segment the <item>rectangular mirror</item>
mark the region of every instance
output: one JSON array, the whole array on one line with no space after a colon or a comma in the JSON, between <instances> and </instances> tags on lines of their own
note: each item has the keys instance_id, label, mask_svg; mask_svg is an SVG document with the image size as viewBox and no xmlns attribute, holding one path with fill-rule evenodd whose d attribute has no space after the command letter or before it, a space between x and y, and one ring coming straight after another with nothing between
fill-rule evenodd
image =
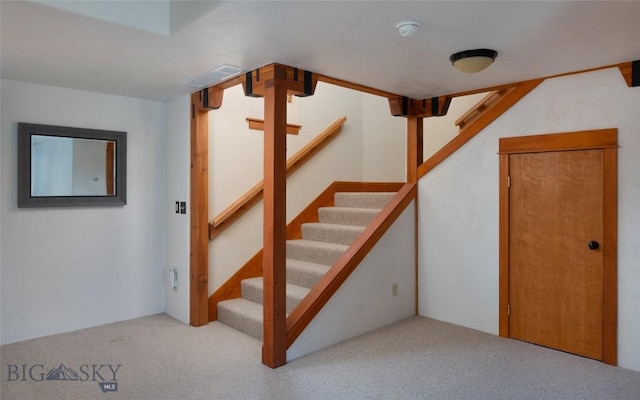
<instances>
[{"instance_id":1,"label":"rectangular mirror","mask_svg":"<svg viewBox=\"0 0 640 400\"><path fill-rule=\"evenodd\" d=\"M121 206L126 204L126 132L122 132L19 123L18 128L18 207L110 206Z\"/></svg>"}]
</instances>

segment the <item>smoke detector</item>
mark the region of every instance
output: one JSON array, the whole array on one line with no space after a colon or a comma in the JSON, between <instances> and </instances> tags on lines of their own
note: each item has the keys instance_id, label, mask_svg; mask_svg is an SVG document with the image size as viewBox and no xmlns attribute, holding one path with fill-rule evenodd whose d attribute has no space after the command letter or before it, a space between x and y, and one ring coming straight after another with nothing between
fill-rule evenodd
<instances>
[{"instance_id":1,"label":"smoke detector","mask_svg":"<svg viewBox=\"0 0 640 400\"><path fill-rule=\"evenodd\" d=\"M403 21L396 24L396 28L397 28L400 35L404 37L409 37L414 35L421 26L421 23L417 21Z\"/></svg>"}]
</instances>

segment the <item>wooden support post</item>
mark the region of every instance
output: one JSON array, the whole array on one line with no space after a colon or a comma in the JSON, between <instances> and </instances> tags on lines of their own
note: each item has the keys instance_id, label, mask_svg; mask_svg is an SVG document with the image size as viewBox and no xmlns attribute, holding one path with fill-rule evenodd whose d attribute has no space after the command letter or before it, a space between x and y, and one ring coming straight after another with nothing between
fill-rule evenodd
<instances>
[{"instance_id":1,"label":"wooden support post","mask_svg":"<svg viewBox=\"0 0 640 400\"><path fill-rule=\"evenodd\" d=\"M190 242L190 324L194 326L200 326L208 324L208 248L209 244L208 231L208 107L204 107L204 90L192 94L191 101L191 192L190 219L191 223Z\"/></svg>"},{"instance_id":2,"label":"wooden support post","mask_svg":"<svg viewBox=\"0 0 640 400\"><path fill-rule=\"evenodd\" d=\"M262 342L262 363L272 368L277 368L287 363L286 262L287 209L286 205L287 193L286 181L287 177L287 95L310 96L315 92L318 77L311 72L279 64L271 64L246 73L242 80L245 96L264 97L264 185L263 194L264 202L262 279L264 288L263 292L264 326Z\"/></svg>"},{"instance_id":3,"label":"wooden support post","mask_svg":"<svg viewBox=\"0 0 640 400\"><path fill-rule=\"evenodd\" d=\"M245 74L242 80L245 96L264 97L264 162L263 201L264 216L263 225L263 343L262 359L264 364L273 369L286 364L286 265L286 135L287 125L286 118L287 94L303 97L313 95L318 80L316 75L310 72L279 64L271 64Z\"/></svg>"},{"instance_id":4,"label":"wooden support post","mask_svg":"<svg viewBox=\"0 0 640 400\"><path fill-rule=\"evenodd\" d=\"M418 179L418 167L423 163L423 117L419 116L407 116L407 183L417 183ZM418 203L416 200L415 205L414 240L415 250L414 248L415 272L415 314L419 315L419 278L419 261L418 214Z\"/></svg>"},{"instance_id":5,"label":"wooden support post","mask_svg":"<svg viewBox=\"0 0 640 400\"><path fill-rule=\"evenodd\" d=\"M417 182L417 173L418 167L423 163L423 118L421 117L409 116L411 117L407 117L407 182L412 183Z\"/></svg>"},{"instance_id":6,"label":"wooden support post","mask_svg":"<svg viewBox=\"0 0 640 400\"><path fill-rule=\"evenodd\" d=\"M272 368L276 368L286 363L286 234L286 114L287 88L284 83L277 79L272 79L264 83L264 133L264 208L263 237L264 244L263 253L263 283L264 323L262 360L264 364Z\"/></svg>"}]
</instances>

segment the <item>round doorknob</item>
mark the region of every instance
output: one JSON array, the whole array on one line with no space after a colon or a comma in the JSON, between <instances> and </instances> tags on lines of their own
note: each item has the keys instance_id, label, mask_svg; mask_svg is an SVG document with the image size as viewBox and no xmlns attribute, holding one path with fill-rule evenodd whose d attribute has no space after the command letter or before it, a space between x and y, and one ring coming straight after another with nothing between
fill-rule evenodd
<instances>
[{"instance_id":1,"label":"round doorknob","mask_svg":"<svg viewBox=\"0 0 640 400\"><path fill-rule=\"evenodd\" d=\"M599 248L600 246L598 242L596 241L590 241L588 244L589 249L591 250L595 250Z\"/></svg>"}]
</instances>

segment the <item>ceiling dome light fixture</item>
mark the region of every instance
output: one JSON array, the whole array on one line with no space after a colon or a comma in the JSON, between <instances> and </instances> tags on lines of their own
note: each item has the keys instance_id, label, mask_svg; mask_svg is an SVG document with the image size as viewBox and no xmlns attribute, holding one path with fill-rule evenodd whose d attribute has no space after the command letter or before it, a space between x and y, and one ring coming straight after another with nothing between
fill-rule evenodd
<instances>
[{"instance_id":1,"label":"ceiling dome light fixture","mask_svg":"<svg viewBox=\"0 0 640 400\"><path fill-rule=\"evenodd\" d=\"M489 67L494 61L498 54L497 51L489 49L476 49L472 50L469 50L458 52L450 56L450 60L455 68L466 73L477 73Z\"/></svg>"},{"instance_id":2,"label":"ceiling dome light fixture","mask_svg":"<svg viewBox=\"0 0 640 400\"><path fill-rule=\"evenodd\" d=\"M396 24L396 28L397 28L400 35L404 37L410 37L414 35L421 26L421 23L418 21L403 21Z\"/></svg>"}]
</instances>

